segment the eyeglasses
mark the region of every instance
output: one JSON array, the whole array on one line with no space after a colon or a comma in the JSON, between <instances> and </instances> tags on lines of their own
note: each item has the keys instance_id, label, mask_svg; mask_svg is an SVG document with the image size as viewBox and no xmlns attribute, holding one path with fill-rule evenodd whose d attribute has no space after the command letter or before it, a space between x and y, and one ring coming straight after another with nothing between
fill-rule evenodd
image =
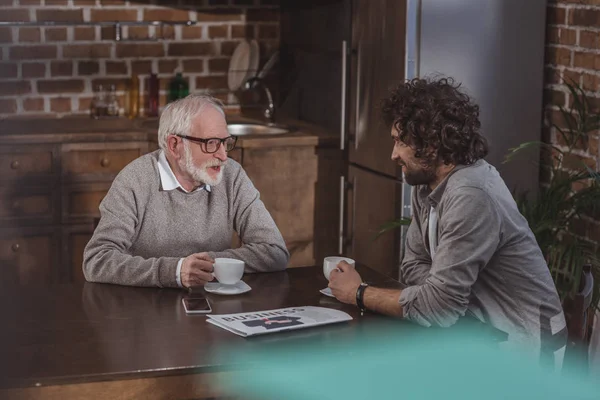
<instances>
[{"instance_id":1,"label":"eyeglasses","mask_svg":"<svg viewBox=\"0 0 600 400\"><path fill-rule=\"evenodd\" d=\"M217 152L222 144L225 146L226 153L232 151L235 147L237 140L237 136L229 136L225 138L211 138L205 139L193 137L185 135L176 134L174 135L195 143L200 144L201 150L206 153L211 154Z\"/></svg>"}]
</instances>

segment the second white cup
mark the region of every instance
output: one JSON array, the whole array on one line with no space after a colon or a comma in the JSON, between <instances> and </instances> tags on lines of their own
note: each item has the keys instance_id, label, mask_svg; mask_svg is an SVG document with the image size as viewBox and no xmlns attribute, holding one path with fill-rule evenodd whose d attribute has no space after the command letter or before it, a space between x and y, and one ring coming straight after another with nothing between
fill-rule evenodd
<instances>
[{"instance_id":1,"label":"second white cup","mask_svg":"<svg viewBox=\"0 0 600 400\"><path fill-rule=\"evenodd\" d=\"M218 281L222 284L231 285L235 284L240 281L243 275L245 263L240 260L229 258L216 258L213 266L214 270L213 274Z\"/></svg>"},{"instance_id":2,"label":"second white cup","mask_svg":"<svg viewBox=\"0 0 600 400\"><path fill-rule=\"evenodd\" d=\"M335 256L331 256L329 257L325 257L323 263L323 273L327 280L331 279L330 278L331 271L337 268L337 266L341 261L345 261L353 267L355 266L355 261L351 258Z\"/></svg>"}]
</instances>

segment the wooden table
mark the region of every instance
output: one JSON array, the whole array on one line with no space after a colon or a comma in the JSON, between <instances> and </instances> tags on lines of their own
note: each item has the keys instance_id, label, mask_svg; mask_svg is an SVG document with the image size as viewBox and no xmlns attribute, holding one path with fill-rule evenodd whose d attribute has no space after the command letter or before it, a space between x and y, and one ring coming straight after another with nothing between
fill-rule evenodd
<instances>
[{"instance_id":1,"label":"wooden table","mask_svg":"<svg viewBox=\"0 0 600 400\"><path fill-rule=\"evenodd\" d=\"M243 279L252 287L252 291L236 296L223 296L207 294L215 314L256 311L295 306L320 306L343 310L355 318L350 322L252 338L243 338L207 323L204 315L187 316L180 302L186 291L172 289L138 288L92 283L38 287L0 287L0 314L4 320L0 335L0 398L33 398L56 399L81 398L202 398L220 396L212 383L217 374L224 374L236 366L216 355L218 349L229 346L257 346L302 340L307 337L317 338L325 343L382 321L395 324L403 332L420 329L411 323L370 314L360 315L356 307L345 305L318 292L327 285L320 267L303 267L276 273L246 274ZM399 283L359 264L358 269L365 281L384 287L399 287Z\"/></svg>"}]
</instances>

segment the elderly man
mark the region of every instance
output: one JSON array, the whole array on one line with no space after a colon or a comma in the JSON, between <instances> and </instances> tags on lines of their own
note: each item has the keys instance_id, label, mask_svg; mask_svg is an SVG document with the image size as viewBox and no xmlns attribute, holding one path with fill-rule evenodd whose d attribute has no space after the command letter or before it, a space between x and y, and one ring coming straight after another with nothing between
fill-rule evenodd
<instances>
[{"instance_id":1,"label":"elderly man","mask_svg":"<svg viewBox=\"0 0 600 400\"><path fill-rule=\"evenodd\" d=\"M169 104L160 117L158 136L160 149L136 159L120 172L100 205L101 219L84 252L83 272L88 281L137 286L182 287L198 286L212 280L214 257L228 257L243 260L246 264L246 272L260 272L284 270L290 257L284 241L272 218L259 198L259 194L240 165L226 156L235 147L236 137L229 135L224 113L217 101L210 97L193 95ZM238 233L243 243L240 248L230 249L234 230Z\"/></svg>"},{"instance_id":2,"label":"elderly man","mask_svg":"<svg viewBox=\"0 0 600 400\"><path fill-rule=\"evenodd\" d=\"M401 271L402 281L408 286L402 290L375 288L362 283L359 274L344 263L339 266L342 272L332 271L330 285L334 295L341 301L388 315L400 316L426 326L451 326L461 316L469 314L507 333L510 343L521 343L537 354L544 353L550 357L566 343L566 325L558 294L541 251L525 218L521 215L511 194L496 169L483 160L488 151L486 140L479 132L479 107L449 79L432 80L415 79L398 86L383 103L383 114L393 141L392 159L401 166L407 183L414 186L412 201L413 219L408 231Z\"/></svg>"}]
</instances>

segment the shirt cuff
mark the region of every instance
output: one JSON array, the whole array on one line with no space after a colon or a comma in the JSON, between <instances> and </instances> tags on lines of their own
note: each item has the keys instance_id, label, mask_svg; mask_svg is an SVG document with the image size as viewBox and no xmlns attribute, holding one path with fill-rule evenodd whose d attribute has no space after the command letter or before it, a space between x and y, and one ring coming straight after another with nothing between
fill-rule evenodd
<instances>
[{"instance_id":1,"label":"shirt cuff","mask_svg":"<svg viewBox=\"0 0 600 400\"><path fill-rule=\"evenodd\" d=\"M184 258L181 258L178 263L177 265L176 272L176 280L177 284L181 289L183 286L181 280L181 269Z\"/></svg>"},{"instance_id":2,"label":"shirt cuff","mask_svg":"<svg viewBox=\"0 0 600 400\"><path fill-rule=\"evenodd\" d=\"M402 307L403 311L403 318L413 321L423 326L428 327L432 325L421 315L420 310L417 309L413 303L414 303L419 293L420 286L409 286L409 287L402 289L402 291L398 301Z\"/></svg>"}]
</instances>

